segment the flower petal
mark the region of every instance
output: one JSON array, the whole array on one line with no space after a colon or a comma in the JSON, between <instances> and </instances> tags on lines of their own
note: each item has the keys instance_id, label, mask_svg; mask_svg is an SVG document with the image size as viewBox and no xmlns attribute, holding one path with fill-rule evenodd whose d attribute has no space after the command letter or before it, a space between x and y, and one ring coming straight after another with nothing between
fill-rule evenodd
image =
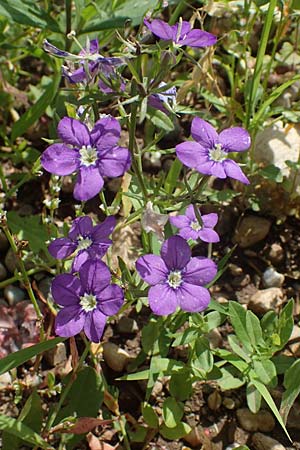
<instances>
[{"instance_id":1,"label":"flower petal","mask_svg":"<svg viewBox=\"0 0 300 450\"><path fill-rule=\"evenodd\" d=\"M209 161L208 156L208 150L206 149L197 142L191 141L187 141L180 144L176 145L176 154L179 160L189 168L195 168L201 164L201 163Z\"/></svg>"},{"instance_id":2,"label":"flower petal","mask_svg":"<svg viewBox=\"0 0 300 450\"><path fill-rule=\"evenodd\" d=\"M182 310L189 312L199 312L204 310L208 306L210 299L210 294L208 290L204 287L187 283L184 282L178 290L178 297L179 305Z\"/></svg>"},{"instance_id":3,"label":"flower petal","mask_svg":"<svg viewBox=\"0 0 300 450\"><path fill-rule=\"evenodd\" d=\"M91 293L97 296L105 287L110 284L111 276L110 272L108 268L105 263L99 260L89 260L82 265L79 271L80 279L84 292Z\"/></svg>"},{"instance_id":4,"label":"flower petal","mask_svg":"<svg viewBox=\"0 0 300 450\"><path fill-rule=\"evenodd\" d=\"M220 241L220 240L219 236L216 231L215 231L210 228L205 228L201 230L199 230L198 234L200 239L205 242L212 243L216 243Z\"/></svg>"},{"instance_id":5,"label":"flower petal","mask_svg":"<svg viewBox=\"0 0 300 450\"><path fill-rule=\"evenodd\" d=\"M161 250L161 256L166 264L167 267L171 270L178 270L182 269L186 266L189 261L191 257L191 251L189 246L186 241L182 237L176 236L172 236L166 240L163 244Z\"/></svg>"},{"instance_id":6,"label":"flower petal","mask_svg":"<svg viewBox=\"0 0 300 450\"><path fill-rule=\"evenodd\" d=\"M122 175L130 168L131 162L131 158L130 153L128 149L123 147L116 146L108 149L103 148L98 150L100 160L99 161L99 167L102 175L110 177L117 177Z\"/></svg>"},{"instance_id":7,"label":"flower petal","mask_svg":"<svg viewBox=\"0 0 300 450\"><path fill-rule=\"evenodd\" d=\"M206 228L212 228L217 224L218 220L218 214L216 213L210 213L202 216L203 226Z\"/></svg>"},{"instance_id":8,"label":"flower petal","mask_svg":"<svg viewBox=\"0 0 300 450\"><path fill-rule=\"evenodd\" d=\"M185 214L188 219L190 219L189 222L192 221L196 220L195 210L193 205L192 204L190 205L186 208ZM200 214L200 211L199 212Z\"/></svg>"},{"instance_id":9,"label":"flower petal","mask_svg":"<svg viewBox=\"0 0 300 450\"><path fill-rule=\"evenodd\" d=\"M190 222L189 218L184 215L180 215L176 216L172 216L169 218L169 222L174 226L178 228L188 227Z\"/></svg>"},{"instance_id":10,"label":"flower petal","mask_svg":"<svg viewBox=\"0 0 300 450\"><path fill-rule=\"evenodd\" d=\"M91 132L91 138L93 145L97 146L98 150L111 148L117 144L120 138L121 128L119 121L113 117L108 115L108 116L101 119L96 122L92 131Z\"/></svg>"},{"instance_id":11,"label":"flower petal","mask_svg":"<svg viewBox=\"0 0 300 450\"><path fill-rule=\"evenodd\" d=\"M79 251L79 253L74 257L72 265L72 272L78 272L83 264L91 258L90 255L89 251L85 250L81 250L83 251Z\"/></svg>"},{"instance_id":12,"label":"flower petal","mask_svg":"<svg viewBox=\"0 0 300 450\"><path fill-rule=\"evenodd\" d=\"M191 284L199 285L203 286L211 282L217 273L217 267L215 263L211 259L198 257L193 257L189 262L186 267L186 269L183 274L184 282Z\"/></svg>"},{"instance_id":13,"label":"flower petal","mask_svg":"<svg viewBox=\"0 0 300 450\"><path fill-rule=\"evenodd\" d=\"M172 27L167 23L161 20L157 19L156 19L151 22L144 20L144 24L149 28L151 32L160 38L164 40L171 40L175 41L176 40L176 36L178 25L177 23L177 28L175 28L175 26Z\"/></svg>"},{"instance_id":14,"label":"flower petal","mask_svg":"<svg viewBox=\"0 0 300 450\"><path fill-rule=\"evenodd\" d=\"M94 166L90 166L88 167L81 167L77 177L76 183L74 188L74 192L73 194L75 199L82 201L86 201L92 198L100 192L104 184L104 181L99 171L99 168Z\"/></svg>"},{"instance_id":15,"label":"flower petal","mask_svg":"<svg viewBox=\"0 0 300 450\"><path fill-rule=\"evenodd\" d=\"M197 240L199 236L198 235L199 233L191 228L192 227L185 227L180 230L178 234L180 236L186 240L193 239L193 240Z\"/></svg>"},{"instance_id":16,"label":"flower petal","mask_svg":"<svg viewBox=\"0 0 300 450\"><path fill-rule=\"evenodd\" d=\"M75 276L71 274L63 274L56 276L52 282L51 289L52 294L54 301L60 305L65 306L78 305L80 300L79 297L82 291L81 286L80 280Z\"/></svg>"},{"instance_id":17,"label":"flower petal","mask_svg":"<svg viewBox=\"0 0 300 450\"><path fill-rule=\"evenodd\" d=\"M189 22L187 21L182 21L180 27L181 25L180 39L183 39L185 35L187 35L191 30L191 26ZM176 35L178 30L179 24L177 24L172 27L175 27L176 25Z\"/></svg>"},{"instance_id":18,"label":"flower petal","mask_svg":"<svg viewBox=\"0 0 300 450\"><path fill-rule=\"evenodd\" d=\"M98 298L97 308L104 314L108 316L111 316L117 313L121 307L124 301L124 294L122 289L116 284L112 284L107 286L104 290L102 290Z\"/></svg>"},{"instance_id":19,"label":"flower petal","mask_svg":"<svg viewBox=\"0 0 300 450\"><path fill-rule=\"evenodd\" d=\"M250 184L250 182L246 176L245 176L240 167L236 162L230 159L228 159L223 162L223 166L226 174L227 176L237 180L245 184Z\"/></svg>"},{"instance_id":20,"label":"flower petal","mask_svg":"<svg viewBox=\"0 0 300 450\"><path fill-rule=\"evenodd\" d=\"M44 169L49 172L53 174L62 176L71 174L77 170L79 166L79 153L75 150L70 148L63 144L53 144L48 147L43 153L41 157L41 164Z\"/></svg>"},{"instance_id":21,"label":"flower petal","mask_svg":"<svg viewBox=\"0 0 300 450\"><path fill-rule=\"evenodd\" d=\"M152 286L149 290L148 297L149 305L151 309L155 314L160 315L166 315L171 314L175 312L178 305L177 295L175 289L171 288L165 284L159 284Z\"/></svg>"},{"instance_id":22,"label":"flower petal","mask_svg":"<svg viewBox=\"0 0 300 450\"><path fill-rule=\"evenodd\" d=\"M49 244L48 249L48 250L52 257L53 257L57 259L63 259L71 255L76 249L77 245L68 238L59 238L54 240Z\"/></svg>"},{"instance_id":23,"label":"flower petal","mask_svg":"<svg viewBox=\"0 0 300 450\"><path fill-rule=\"evenodd\" d=\"M244 151L250 148L251 143L251 139L248 131L240 127L233 127L223 130L219 135L219 141L223 149L229 152L233 151L235 152Z\"/></svg>"},{"instance_id":24,"label":"flower petal","mask_svg":"<svg viewBox=\"0 0 300 450\"><path fill-rule=\"evenodd\" d=\"M69 337L74 336L80 332L83 329L85 321L85 313L81 310L80 306L68 306L59 311L56 317L55 322L55 331L58 336L65 337Z\"/></svg>"},{"instance_id":25,"label":"flower petal","mask_svg":"<svg viewBox=\"0 0 300 450\"><path fill-rule=\"evenodd\" d=\"M161 257L157 255L150 254L140 257L136 262L136 268L141 278L149 284L153 285L164 282L168 275L168 269L165 263Z\"/></svg>"},{"instance_id":26,"label":"flower petal","mask_svg":"<svg viewBox=\"0 0 300 450\"><path fill-rule=\"evenodd\" d=\"M63 76L70 82L68 83L77 83L81 82L86 79L87 75L84 67L80 67L79 69L72 71L71 71L67 68L63 66L62 67Z\"/></svg>"},{"instance_id":27,"label":"flower petal","mask_svg":"<svg viewBox=\"0 0 300 450\"><path fill-rule=\"evenodd\" d=\"M77 240L80 236L84 236L85 237L90 235L93 229L93 225L92 220L89 216L84 216L76 218L75 218L72 224L72 226L68 234L69 238L73 240Z\"/></svg>"},{"instance_id":28,"label":"flower petal","mask_svg":"<svg viewBox=\"0 0 300 450\"><path fill-rule=\"evenodd\" d=\"M91 235L93 242L96 243L98 242L101 243L103 239L107 238L113 231L116 225L116 220L115 216L109 216L100 224L94 227L92 232Z\"/></svg>"},{"instance_id":29,"label":"flower petal","mask_svg":"<svg viewBox=\"0 0 300 450\"><path fill-rule=\"evenodd\" d=\"M191 130L191 134L194 139L205 148L209 150L213 148L219 142L218 138L218 134L211 124L202 119L198 117L195 117L192 122Z\"/></svg>"},{"instance_id":30,"label":"flower petal","mask_svg":"<svg viewBox=\"0 0 300 450\"><path fill-rule=\"evenodd\" d=\"M193 47L206 47L211 46L215 44L217 40L217 37L210 33L203 31L199 29L193 29L185 36L187 37L182 36L182 37L178 42L179 45L187 45Z\"/></svg>"},{"instance_id":31,"label":"flower petal","mask_svg":"<svg viewBox=\"0 0 300 450\"><path fill-rule=\"evenodd\" d=\"M84 331L89 340L96 343L99 343L103 333L106 322L106 316L103 314L97 308L92 311L91 311L86 315L84 327Z\"/></svg>"},{"instance_id":32,"label":"flower petal","mask_svg":"<svg viewBox=\"0 0 300 450\"><path fill-rule=\"evenodd\" d=\"M63 141L64 143L73 145L80 148L85 145L86 146L91 144L90 135L89 131L86 125L78 120L68 117L64 117L59 123L57 128L57 132L59 136Z\"/></svg>"},{"instance_id":33,"label":"flower petal","mask_svg":"<svg viewBox=\"0 0 300 450\"><path fill-rule=\"evenodd\" d=\"M214 176L223 179L227 177L226 172L224 168L224 163L225 161L222 162L210 160L209 163L199 164L195 169L201 173Z\"/></svg>"}]
</instances>

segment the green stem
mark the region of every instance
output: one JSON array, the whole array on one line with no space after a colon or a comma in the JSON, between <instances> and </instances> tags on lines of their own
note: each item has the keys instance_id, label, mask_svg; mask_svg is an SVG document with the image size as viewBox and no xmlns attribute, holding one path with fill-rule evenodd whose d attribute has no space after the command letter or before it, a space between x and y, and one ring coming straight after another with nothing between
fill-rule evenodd
<instances>
[{"instance_id":1,"label":"green stem","mask_svg":"<svg viewBox=\"0 0 300 450\"><path fill-rule=\"evenodd\" d=\"M178 19L178 18L183 10L186 8L187 4L186 0L181 0L178 4L171 16L169 22L170 25L174 25Z\"/></svg>"},{"instance_id":2,"label":"green stem","mask_svg":"<svg viewBox=\"0 0 300 450\"><path fill-rule=\"evenodd\" d=\"M5 279L6 280L0 282L0 289L2 289L8 285L12 284L18 281L21 281L23 277L22 273L18 273L12 277ZM26 271L28 277L37 273L47 270L46 268L40 267L42 268L32 269ZM50 271L49 271L50 273L52 272Z\"/></svg>"},{"instance_id":3,"label":"green stem","mask_svg":"<svg viewBox=\"0 0 300 450\"><path fill-rule=\"evenodd\" d=\"M85 359L87 356L89 352L90 348L90 343L88 342L87 341L85 349L79 360L77 367L73 370L72 376L71 376L60 397L60 401L56 404L54 409L49 417L45 427L45 431L49 432L67 396L73 384L75 376L83 364Z\"/></svg>"},{"instance_id":4,"label":"green stem","mask_svg":"<svg viewBox=\"0 0 300 450\"><path fill-rule=\"evenodd\" d=\"M70 50L71 45L71 41L68 36L69 34L72 30L72 0L65 0L65 5L66 23L66 27L65 46L65 50L68 51Z\"/></svg>"},{"instance_id":5,"label":"green stem","mask_svg":"<svg viewBox=\"0 0 300 450\"><path fill-rule=\"evenodd\" d=\"M6 221L2 220L1 226L5 234L14 253L18 260L19 267L22 274L22 280L26 289L30 299L34 307L38 319L40 323L40 329L41 341L44 341L45 334L42 321L43 317L32 289L29 277L22 259L21 250L19 250L11 233L7 225Z\"/></svg>"},{"instance_id":6,"label":"green stem","mask_svg":"<svg viewBox=\"0 0 300 450\"><path fill-rule=\"evenodd\" d=\"M255 110L255 106L254 102L256 97L259 86L263 68L263 63L270 32L273 20L274 11L276 6L277 0L270 0L266 19L264 25L261 37L253 76L251 81L250 94L247 103L246 128L248 128L250 124L251 118Z\"/></svg>"}]
</instances>

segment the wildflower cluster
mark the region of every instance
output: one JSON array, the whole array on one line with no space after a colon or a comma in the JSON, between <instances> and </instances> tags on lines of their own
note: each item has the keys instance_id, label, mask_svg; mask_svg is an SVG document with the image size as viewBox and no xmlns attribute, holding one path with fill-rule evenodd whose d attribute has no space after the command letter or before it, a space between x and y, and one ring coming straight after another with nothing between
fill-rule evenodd
<instances>
[{"instance_id":1,"label":"wildflower cluster","mask_svg":"<svg viewBox=\"0 0 300 450\"><path fill-rule=\"evenodd\" d=\"M75 199L84 202L93 198L103 189L106 178L122 177L131 167L139 182L146 210L141 219L142 225L146 232L153 231L158 234L159 240L163 241L159 255L151 253L140 256L136 262L136 269L141 279L149 285L148 298L150 308L156 315L170 315L179 308L187 312L201 312L209 305L210 295L207 285L212 282L217 273L217 265L211 258L192 256L192 247L195 242L214 243L219 242L219 237L214 228L219 220L216 213L202 214L195 200L190 204L184 201L184 214L170 215L169 221L172 226L178 228L178 235L170 236L164 240L164 228L169 216L154 211L148 195L141 171L141 159L137 160L137 147L131 142L137 117L132 118L132 111L127 125L129 133L130 149L118 145L121 134L121 123L110 114L100 117L89 104L85 109L81 104L75 117L64 117L58 122L57 131L60 143L55 142L46 149L41 158L41 165L47 171L57 176L77 174L73 194ZM110 238L116 224L116 217L108 216L102 223L94 225L89 216L80 216L74 220L68 235L54 240L48 245L51 256L59 260L72 259L70 272L57 275L52 284L53 299L61 308L56 316L55 331L60 336L67 337L75 335L83 330L88 338L95 343L100 341L107 318L117 313L124 302L124 292L120 286L112 283L110 270L102 260L112 242ZM125 95L124 105L136 102L135 115L139 105L142 110L149 107L158 110L173 119L173 112L176 108L176 88L151 75L145 83L137 83L135 71L132 80L125 80L120 72L120 68L130 61L131 55L124 57L106 57L100 54L98 40L90 40L78 55L60 50L46 41L44 45L45 50L53 55L64 59L63 74L69 84L79 84L87 89L96 86L105 94ZM176 156L186 167L206 176L214 176L222 179L230 177L248 185L248 180L237 163L228 157L228 153L246 151L250 145L249 133L241 127L228 128L218 134L211 124L197 116L192 122L191 133L193 140L188 140L176 146ZM160 19L143 21L147 28L157 37L169 43L171 53L179 52L183 46L202 48L213 46L217 40L216 36L199 29L191 29L190 23L182 20L171 26ZM131 83L135 83L136 98L131 98L132 94ZM126 110L122 105L122 119L127 115ZM127 50L132 48L132 43L128 43Z\"/></svg>"}]
</instances>

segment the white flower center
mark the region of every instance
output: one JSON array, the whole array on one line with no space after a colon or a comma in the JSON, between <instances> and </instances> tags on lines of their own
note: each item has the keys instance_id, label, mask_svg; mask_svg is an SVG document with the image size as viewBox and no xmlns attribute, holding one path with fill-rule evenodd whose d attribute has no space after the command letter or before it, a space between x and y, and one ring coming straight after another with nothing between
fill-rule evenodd
<instances>
[{"instance_id":1,"label":"white flower center","mask_svg":"<svg viewBox=\"0 0 300 450\"><path fill-rule=\"evenodd\" d=\"M93 241L88 237L79 236L79 237L77 241L77 250L84 250L88 248L92 245Z\"/></svg>"},{"instance_id":2,"label":"white flower center","mask_svg":"<svg viewBox=\"0 0 300 450\"><path fill-rule=\"evenodd\" d=\"M95 164L98 159L97 150L97 149L89 145L85 146L82 146L80 150L79 151L80 157L80 161L82 165L87 167Z\"/></svg>"},{"instance_id":3,"label":"white flower center","mask_svg":"<svg viewBox=\"0 0 300 450\"><path fill-rule=\"evenodd\" d=\"M193 221L190 223L190 227L195 231L200 231L202 228L202 224L201 226L197 220L194 220L196 221Z\"/></svg>"},{"instance_id":4,"label":"white flower center","mask_svg":"<svg viewBox=\"0 0 300 450\"><path fill-rule=\"evenodd\" d=\"M181 273L180 271L173 271L169 273L168 277L167 282L171 288L177 289L180 286L182 282L182 278Z\"/></svg>"},{"instance_id":5,"label":"white flower center","mask_svg":"<svg viewBox=\"0 0 300 450\"><path fill-rule=\"evenodd\" d=\"M222 145L220 144L215 144L213 148L209 151L209 156L211 160L221 162L227 159L228 156L226 152L222 150Z\"/></svg>"},{"instance_id":6,"label":"white flower center","mask_svg":"<svg viewBox=\"0 0 300 450\"><path fill-rule=\"evenodd\" d=\"M91 311L95 309L97 304L97 300L95 295L85 293L84 295L80 297L80 304L83 310L87 312Z\"/></svg>"}]
</instances>

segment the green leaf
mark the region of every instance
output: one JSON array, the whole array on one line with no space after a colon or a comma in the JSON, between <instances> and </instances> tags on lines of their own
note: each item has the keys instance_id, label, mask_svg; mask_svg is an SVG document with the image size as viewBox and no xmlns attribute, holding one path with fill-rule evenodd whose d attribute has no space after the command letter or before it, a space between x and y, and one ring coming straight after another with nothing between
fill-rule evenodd
<instances>
[{"instance_id":1,"label":"green leaf","mask_svg":"<svg viewBox=\"0 0 300 450\"><path fill-rule=\"evenodd\" d=\"M259 170L259 174L266 179L273 181L277 183L281 183L283 181L283 177L282 170L274 165L272 164L269 165Z\"/></svg>"},{"instance_id":2,"label":"green leaf","mask_svg":"<svg viewBox=\"0 0 300 450\"><path fill-rule=\"evenodd\" d=\"M149 108L150 112L148 112L147 117L155 126L167 132L169 132L173 130L174 129L174 125L170 118L163 112L155 109Z\"/></svg>"},{"instance_id":3,"label":"green leaf","mask_svg":"<svg viewBox=\"0 0 300 450\"><path fill-rule=\"evenodd\" d=\"M146 404L147 405L142 405L142 414L145 421L149 427L153 428L155 429L159 427L159 421L157 416L154 410L150 405Z\"/></svg>"},{"instance_id":4,"label":"green leaf","mask_svg":"<svg viewBox=\"0 0 300 450\"><path fill-rule=\"evenodd\" d=\"M281 312L279 316L278 323L278 333L280 337L280 348L284 347L288 341L292 333L294 324L293 312L294 308L294 301L291 299L285 306Z\"/></svg>"},{"instance_id":5,"label":"green leaf","mask_svg":"<svg viewBox=\"0 0 300 450\"><path fill-rule=\"evenodd\" d=\"M192 430L190 426L184 422L180 422L177 426L173 428L168 428L164 423L160 428L160 432L163 437L170 440L174 440L179 439L187 435Z\"/></svg>"},{"instance_id":6,"label":"green leaf","mask_svg":"<svg viewBox=\"0 0 300 450\"><path fill-rule=\"evenodd\" d=\"M177 401L174 397L170 397L166 398L163 404L163 419L165 423L165 425L169 428L173 428L179 425L180 421L183 416L184 411L184 407L182 403Z\"/></svg>"},{"instance_id":7,"label":"green leaf","mask_svg":"<svg viewBox=\"0 0 300 450\"><path fill-rule=\"evenodd\" d=\"M12 128L11 137L13 141L18 137L22 135L42 116L46 109L51 103L55 96L60 82L61 76L58 72L49 84L47 88L43 94L36 103L33 104L21 117L17 122L15 122Z\"/></svg>"},{"instance_id":8,"label":"green leaf","mask_svg":"<svg viewBox=\"0 0 300 450\"><path fill-rule=\"evenodd\" d=\"M276 356L275 356L271 359L274 364L276 368L276 371L278 375L284 374L291 366L296 360L296 358L290 356L284 355L278 355Z\"/></svg>"},{"instance_id":9,"label":"green leaf","mask_svg":"<svg viewBox=\"0 0 300 450\"><path fill-rule=\"evenodd\" d=\"M223 317L218 311L213 311L205 315L205 320L207 323L208 328L207 331L210 331L220 326L223 320L224 315Z\"/></svg>"},{"instance_id":10,"label":"green leaf","mask_svg":"<svg viewBox=\"0 0 300 450\"><path fill-rule=\"evenodd\" d=\"M172 375L169 384L169 390L170 394L178 400L182 400L181 401L185 400L189 398L192 392L192 381L188 374L187 370L183 370L183 371Z\"/></svg>"},{"instance_id":11,"label":"green leaf","mask_svg":"<svg viewBox=\"0 0 300 450\"><path fill-rule=\"evenodd\" d=\"M260 410L261 404L261 394L251 382L249 382L246 388L246 392L247 404L251 412L255 414Z\"/></svg>"},{"instance_id":12,"label":"green leaf","mask_svg":"<svg viewBox=\"0 0 300 450\"><path fill-rule=\"evenodd\" d=\"M235 368L231 367L223 367L220 369L221 376L220 378L216 378L216 381L220 387L221 391L232 390L237 389L245 384L245 380L243 378L239 378L235 376L234 375L236 371Z\"/></svg>"},{"instance_id":13,"label":"green leaf","mask_svg":"<svg viewBox=\"0 0 300 450\"><path fill-rule=\"evenodd\" d=\"M276 368L272 361L270 360L254 360L253 363L253 369L255 378L258 378L263 384L274 388L277 384L277 377ZM250 371L250 375L252 375L252 371Z\"/></svg>"},{"instance_id":14,"label":"green leaf","mask_svg":"<svg viewBox=\"0 0 300 450\"><path fill-rule=\"evenodd\" d=\"M4 358L0 359L0 375L10 370L19 366L32 358L37 355L53 348L59 343L65 341L67 338L55 338L29 347L10 354Z\"/></svg>"},{"instance_id":15,"label":"green leaf","mask_svg":"<svg viewBox=\"0 0 300 450\"><path fill-rule=\"evenodd\" d=\"M49 238L47 227L41 223L41 219L40 215L27 216L23 217L19 216L15 211L9 211L7 214L8 225L12 232L17 235L20 240L27 240L29 244L31 250L35 253L39 253L40 249L48 253L47 248L46 242Z\"/></svg>"},{"instance_id":16,"label":"green leaf","mask_svg":"<svg viewBox=\"0 0 300 450\"><path fill-rule=\"evenodd\" d=\"M260 382L260 381L253 379L251 380L253 384L258 390L268 405L283 429L286 435L289 439L292 443L292 441L287 430L280 414L278 410L274 401L265 385Z\"/></svg>"},{"instance_id":17,"label":"green leaf","mask_svg":"<svg viewBox=\"0 0 300 450\"><path fill-rule=\"evenodd\" d=\"M250 342L254 348L256 348L263 344L264 344L260 322L258 318L253 312L248 310L246 313L246 330L247 330Z\"/></svg>"},{"instance_id":18,"label":"green leaf","mask_svg":"<svg viewBox=\"0 0 300 450\"><path fill-rule=\"evenodd\" d=\"M49 28L50 31L61 33L60 29L57 23L51 16L47 14L45 10L38 8L38 3L34 1L28 2L30 1L14 0L1 0L0 7L0 15L8 18L11 22L15 22L20 24L42 29Z\"/></svg>"},{"instance_id":19,"label":"green leaf","mask_svg":"<svg viewBox=\"0 0 300 450\"><path fill-rule=\"evenodd\" d=\"M181 162L176 158L173 162L170 169L169 169L164 185L165 189L167 193L171 194L176 187L177 187L178 183L179 176L183 166Z\"/></svg>"},{"instance_id":20,"label":"green leaf","mask_svg":"<svg viewBox=\"0 0 300 450\"><path fill-rule=\"evenodd\" d=\"M247 328L246 323L246 310L238 303L230 300L229 305L229 312L228 312L230 320L237 336L243 345L248 351L252 352L253 349L251 344L249 341L249 337Z\"/></svg>"},{"instance_id":21,"label":"green leaf","mask_svg":"<svg viewBox=\"0 0 300 450\"><path fill-rule=\"evenodd\" d=\"M230 346L234 353L235 353L241 358L248 363L252 362L251 361L251 357L250 359L249 355L241 345L239 341L235 335L228 335L228 342Z\"/></svg>"},{"instance_id":22,"label":"green leaf","mask_svg":"<svg viewBox=\"0 0 300 450\"><path fill-rule=\"evenodd\" d=\"M214 361L213 354L211 350L209 345L209 341L204 337L200 336L196 341L194 351L192 363L192 368L198 373L200 372L203 377L207 373L208 373L212 370Z\"/></svg>"},{"instance_id":23,"label":"green leaf","mask_svg":"<svg viewBox=\"0 0 300 450\"><path fill-rule=\"evenodd\" d=\"M299 381L300 377L300 361L299 359L286 371L284 379L284 386L287 390L283 393L280 409L280 411L285 424L290 410L293 404L300 393L300 385Z\"/></svg>"},{"instance_id":24,"label":"green leaf","mask_svg":"<svg viewBox=\"0 0 300 450\"><path fill-rule=\"evenodd\" d=\"M0 430L4 431L20 438L29 443L42 448L42 449L55 450L35 432L27 426L18 421L18 419L8 417L4 415L0 415Z\"/></svg>"}]
</instances>

